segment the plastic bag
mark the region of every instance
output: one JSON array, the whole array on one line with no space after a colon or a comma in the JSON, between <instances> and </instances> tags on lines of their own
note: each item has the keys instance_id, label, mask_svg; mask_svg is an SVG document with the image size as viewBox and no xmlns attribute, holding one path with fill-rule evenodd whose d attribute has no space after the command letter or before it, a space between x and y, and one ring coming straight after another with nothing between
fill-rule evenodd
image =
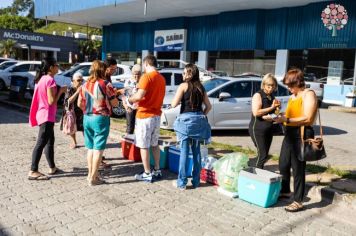
<instances>
[{"instance_id":1,"label":"plastic bag","mask_svg":"<svg viewBox=\"0 0 356 236\"><path fill-rule=\"evenodd\" d=\"M241 153L232 153L224 155L224 157L216 161L213 165L213 167L217 175L217 180L220 187L230 192L237 192L238 190L238 180L239 172L243 169L247 167L248 167L248 161L249 159L245 154Z\"/></svg>"}]
</instances>

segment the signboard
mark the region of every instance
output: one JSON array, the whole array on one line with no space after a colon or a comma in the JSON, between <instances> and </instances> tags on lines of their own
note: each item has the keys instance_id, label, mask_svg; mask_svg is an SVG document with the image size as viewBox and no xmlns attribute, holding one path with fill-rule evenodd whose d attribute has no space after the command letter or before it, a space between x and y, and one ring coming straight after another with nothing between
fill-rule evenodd
<instances>
[{"instance_id":1,"label":"signboard","mask_svg":"<svg viewBox=\"0 0 356 236\"><path fill-rule=\"evenodd\" d=\"M344 62L342 61L329 61L328 72L327 80L327 84L332 85L340 85L340 83L343 71L343 66Z\"/></svg>"},{"instance_id":2,"label":"signboard","mask_svg":"<svg viewBox=\"0 0 356 236\"><path fill-rule=\"evenodd\" d=\"M29 41L43 42L44 40L45 39L41 36L32 34L22 33L16 32L4 31L3 36L4 39L22 40Z\"/></svg>"},{"instance_id":3,"label":"signboard","mask_svg":"<svg viewBox=\"0 0 356 236\"><path fill-rule=\"evenodd\" d=\"M184 29L178 29L174 30L169 30L155 31L154 42L154 51L181 51L185 50L186 36L186 30Z\"/></svg>"}]
</instances>

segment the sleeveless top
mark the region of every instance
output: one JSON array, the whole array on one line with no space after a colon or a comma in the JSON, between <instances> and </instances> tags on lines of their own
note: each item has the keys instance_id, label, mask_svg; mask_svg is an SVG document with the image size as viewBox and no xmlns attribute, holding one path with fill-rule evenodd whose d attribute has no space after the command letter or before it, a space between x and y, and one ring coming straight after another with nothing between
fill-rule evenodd
<instances>
[{"instance_id":1,"label":"sleeveless top","mask_svg":"<svg viewBox=\"0 0 356 236\"><path fill-rule=\"evenodd\" d=\"M262 116L255 117L252 113L251 118L250 126L251 125L253 125L253 127L262 128L268 128L272 127L272 122L267 121L262 118ZM259 93L261 97L262 101L262 105L261 109L265 109L266 108L271 107L272 103L275 98L271 93L271 95L267 95L263 90L260 90L256 93ZM275 112L275 109L270 112L267 114L271 114Z\"/></svg>"},{"instance_id":2,"label":"sleeveless top","mask_svg":"<svg viewBox=\"0 0 356 236\"><path fill-rule=\"evenodd\" d=\"M289 98L285 113L285 116L288 118L295 118L300 117L304 115L303 101L303 97L304 97L306 92L311 91L309 90L305 90L302 95L293 99L292 97ZM286 123L283 125L290 126L299 126L301 125L293 124L286 124ZM313 122L311 124L307 124L304 126L309 126L313 124ZM316 119L315 118L315 114L314 113L314 117L312 120Z\"/></svg>"},{"instance_id":3,"label":"sleeveless top","mask_svg":"<svg viewBox=\"0 0 356 236\"><path fill-rule=\"evenodd\" d=\"M197 99L197 105L196 107L192 107L190 100L190 96L191 92L188 90L185 92L184 93L181 102L180 114L188 112L201 112L203 111L202 106L204 98L204 95L202 96L198 96ZM205 90L203 86L203 95L204 93L205 95Z\"/></svg>"}]
</instances>

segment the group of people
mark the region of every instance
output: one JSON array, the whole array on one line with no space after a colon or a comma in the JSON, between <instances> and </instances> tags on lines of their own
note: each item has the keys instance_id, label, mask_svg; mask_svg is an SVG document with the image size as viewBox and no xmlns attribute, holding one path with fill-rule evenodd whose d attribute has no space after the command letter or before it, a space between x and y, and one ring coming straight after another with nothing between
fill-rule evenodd
<instances>
[{"instance_id":1,"label":"group of people","mask_svg":"<svg viewBox=\"0 0 356 236\"><path fill-rule=\"evenodd\" d=\"M303 73L300 69L291 69L285 75L283 82L289 90L291 94L284 114L279 112L282 103L272 95L278 89L278 84L276 78L271 74L266 74L262 80L261 89L252 97L252 115L249 127L249 133L257 149L257 159L254 165L258 168L264 168L264 164L268 161L268 155L273 136L273 123L284 124L284 138L281 149L279 161L279 170L282 177L282 187L280 197L284 197L288 198L292 196L290 188L291 168L293 175L294 183L293 202L284 209L290 212L296 212L303 209L303 200L305 192L305 171L306 163L298 158L301 153L301 126L305 126L304 139L314 137L314 132L312 126L316 116L318 103L314 91L305 88L305 83Z\"/></svg>"},{"instance_id":2,"label":"group of people","mask_svg":"<svg viewBox=\"0 0 356 236\"><path fill-rule=\"evenodd\" d=\"M165 93L165 79L157 70L157 60L153 55L149 55L143 59L142 67L136 64L132 69L132 78L126 81L124 90L118 90L113 87L110 77L116 69L116 60L108 60L104 63L97 60L92 63L89 77L85 83L81 74L74 74L71 88L57 87L53 77L58 71L58 65L53 58L48 58L43 61L35 80L36 84L30 111L30 126L40 126L36 145L33 150L31 170L28 176L29 180L46 180L58 171L54 161L54 126L58 100L62 94L66 93L65 99L66 109L73 109L76 115L77 131L83 131L85 147L88 149L87 154L88 174L87 179L89 185L98 185L104 183L98 172L103 156L110 128L110 117L112 108L118 106L118 98L120 94L126 111L127 125L126 134L135 134L135 144L140 150L143 166L143 172L135 175L135 179L150 182L163 176L160 167L160 150L158 145L160 124L161 109ZM306 89L302 70L292 69L286 73L283 82L292 94L288 102L285 113L279 113L282 104L272 95L278 86L276 78L271 74L265 75L262 81L260 90L252 97L252 114L249 130L252 139L257 149L256 168L263 168L268 159L268 154L273 138L273 123L284 124L285 136L282 145L279 166L282 182L281 197L291 197L290 185L291 167L293 171L294 183L294 202L286 207L287 211L294 212L303 209L303 200L305 189L305 162L299 160L301 138L300 133L300 127L305 126L305 136L314 137L312 125L315 118L317 106L317 100L314 92ZM207 119L207 115L211 108L208 96L199 78L199 70L195 64L186 64L183 73L183 82L179 86L171 105L172 109L180 104L180 114L175 121L174 126L180 146L180 155L178 179L173 182L174 186L181 190L185 190L188 183L186 161L191 151L193 158L192 187L197 188L200 183L201 160L200 147L201 142L209 143L211 136L211 129ZM47 175L38 171L38 165L44 149L47 160L50 168ZM75 148L77 144L75 135L73 133L70 148ZM150 148L152 151L155 163L151 170L150 164Z\"/></svg>"}]
</instances>

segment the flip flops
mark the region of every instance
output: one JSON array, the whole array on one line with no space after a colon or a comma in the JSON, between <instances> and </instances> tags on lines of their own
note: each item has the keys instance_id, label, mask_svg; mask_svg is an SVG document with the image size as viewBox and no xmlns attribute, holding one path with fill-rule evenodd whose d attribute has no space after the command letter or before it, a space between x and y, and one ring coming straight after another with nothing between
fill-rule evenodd
<instances>
[{"instance_id":1,"label":"flip flops","mask_svg":"<svg viewBox=\"0 0 356 236\"><path fill-rule=\"evenodd\" d=\"M37 176L28 176L28 180L48 180L51 178L41 173Z\"/></svg>"},{"instance_id":2,"label":"flip flops","mask_svg":"<svg viewBox=\"0 0 356 236\"><path fill-rule=\"evenodd\" d=\"M285 208L286 211L289 212L297 212L303 210L304 208L302 204L303 203L299 203L295 201L286 207Z\"/></svg>"}]
</instances>

